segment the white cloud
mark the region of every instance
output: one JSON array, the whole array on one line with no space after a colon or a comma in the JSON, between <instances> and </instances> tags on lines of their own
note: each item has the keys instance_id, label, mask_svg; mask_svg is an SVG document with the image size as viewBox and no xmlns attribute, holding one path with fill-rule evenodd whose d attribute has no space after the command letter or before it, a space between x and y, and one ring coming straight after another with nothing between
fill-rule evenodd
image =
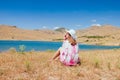
<instances>
[{"instance_id":1,"label":"white cloud","mask_svg":"<svg viewBox=\"0 0 120 80\"><path fill-rule=\"evenodd\" d=\"M57 29L61 27L54 27L53 29L55 29L53 30Z\"/></svg>"},{"instance_id":2,"label":"white cloud","mask_svg":"<svg viewBox=\"0 0 120 80\"><path fill-rule=\"evenodd\" d=\"M46 26L42 26L43 29L46 29L48 27Z\"/></svg>"},{"instance_id":3,"label":"white cloud","mask_svg":"<svg viewBox=\"0 0 120 80\"><path fill-rule=\"evenodd\" d=\"M90 26L101 26L101 24L93 24Z\"/></svg>"},{"instance_id":4,"label":"white cloud","mask_svg":"<svg viewBox=\"0 0 120 80\"><path fill-rule=\"evenodd\" d=\"M91 22L98 22L96 21L98 20L95 19L91 20Z\"/></svg>"}]
</instances>

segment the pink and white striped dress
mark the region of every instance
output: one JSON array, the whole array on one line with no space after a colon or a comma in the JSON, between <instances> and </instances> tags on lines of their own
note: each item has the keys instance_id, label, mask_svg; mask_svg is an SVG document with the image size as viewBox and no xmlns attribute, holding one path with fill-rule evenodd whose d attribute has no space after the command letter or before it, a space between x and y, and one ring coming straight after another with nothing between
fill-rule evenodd
<instances>
[{"instance_id":1,"label":"pink and white striped dress","mask_svg":"<svg viewBox=\"0 0 120 80\"><path fill-rule=\"evenodd\" d=\"M72 65L76 65L77 64L79 60L78 49L78 44L77 44L73 46L66 40L63 42L62 48L61 46L60 51L60 61L66 65L69 65L67 66Z\"/></svg>"}]
</instances>

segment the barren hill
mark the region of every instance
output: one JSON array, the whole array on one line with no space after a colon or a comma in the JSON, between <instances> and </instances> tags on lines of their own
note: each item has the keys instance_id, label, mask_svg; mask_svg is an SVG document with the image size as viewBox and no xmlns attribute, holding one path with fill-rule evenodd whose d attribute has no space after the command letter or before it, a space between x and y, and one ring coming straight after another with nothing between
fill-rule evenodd
<instances>
[{"instance_id":1,"label":"barren hill","mask_svg":"<svg viewBox=\"0 0 120 80\"><path fill-rule=\"evenodd\" d=\"M101 45L120 45L120 28L114 26L108 25L104 25L102 26L92 26L84 30L77 30L77 33L79 41L82 43L94 44Z\"/></svg>"},{"instance_id":2,"label":"barren hill","mask_svg":"<svg viewBox=\"0 0 120 80\"><path fill-rule=\"evenodd\" d=\"M105 25L101 26L92 26L84 30L83 30L81 34L84 35L88 35L91 36L89 35L94 36L96 35L99 36L111 35L116 34L120 34L120 28L114 26L108 25ZM79 32L79 31L78 30L78 32Z\"/></svg>"},{"instance_id":3,"label":"barren hill","mask_svg":"<svg viewBox=\"0 0 120 80\"><path fill-rule=\"evenodd\" d=\"M120 28L114 26L108 25L104 25L102 26L92 26L86 29L82 30L77 30L77 37L78 37L77 41L81 43L88 44L104 45L120 45ZM59 30L46 30L48 29L44 30L26 30L18 28L15 26L0 25L0 39L3 40L36 40L51 41L61 41L63 39L64 31L62 27L62 31L58 29Z\"/></svg>"},{"instance_id":4,"label":"barren hill","mask_svg":"<svg viewBox=\"0 0 120 80\"><path fill-rule=\"evenodd\" d=\"M62 33L58 32L59 31L47 30L28 30L20 29L16 27L12 26L0 25L0 39L5 40L37 40L52 41L54 39L59 39L59 37L62 37Z\"/></svg>"}]
</instances>

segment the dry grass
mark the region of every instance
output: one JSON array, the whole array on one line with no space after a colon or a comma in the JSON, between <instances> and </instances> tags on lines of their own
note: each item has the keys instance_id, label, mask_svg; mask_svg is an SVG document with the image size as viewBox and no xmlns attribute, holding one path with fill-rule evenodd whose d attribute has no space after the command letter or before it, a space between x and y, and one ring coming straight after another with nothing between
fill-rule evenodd
<instances>
[{"instance_id":1,"label":"dry grass","mask_svg":"<svg viewBox=\"0 0 120 80\"><path fill-rule=\"evenodd\" d=\"M65 66L58 61L49 62L48 60L51 58L54 53L53 51L37 52L31 51L33 52L27 52L24 54L20 54L15 51L13 49L7 52L2 52L0 55L0 80L120 80L120 50L108 50L84 51L80 51L81 65L74 66L68 67L70 66Z\"/></svg>"}]
</instances>

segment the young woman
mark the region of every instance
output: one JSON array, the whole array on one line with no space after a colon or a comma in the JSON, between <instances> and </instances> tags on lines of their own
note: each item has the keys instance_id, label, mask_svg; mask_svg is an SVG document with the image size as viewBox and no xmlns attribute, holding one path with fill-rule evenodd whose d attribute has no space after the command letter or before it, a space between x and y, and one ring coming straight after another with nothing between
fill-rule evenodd
<instances>
[{"instance_id":1,"label":"young woman","mask_svg":"<svg viewBox=\"0 0 120 80\"><path fill-rule=\"evenodd\" d=\"M78 52L79 51L78 48L79 50L78 45L76 41L76 37L77 38L75 34L76 34L75 30L71 29L72 30L66 31L66 32L62 47L60 47L52 58L52 60L54 60L59 57L60 61L61 62L66 65L71 66L75 65L79 63L80 63Z\"/></svg>"}]
</instances>

